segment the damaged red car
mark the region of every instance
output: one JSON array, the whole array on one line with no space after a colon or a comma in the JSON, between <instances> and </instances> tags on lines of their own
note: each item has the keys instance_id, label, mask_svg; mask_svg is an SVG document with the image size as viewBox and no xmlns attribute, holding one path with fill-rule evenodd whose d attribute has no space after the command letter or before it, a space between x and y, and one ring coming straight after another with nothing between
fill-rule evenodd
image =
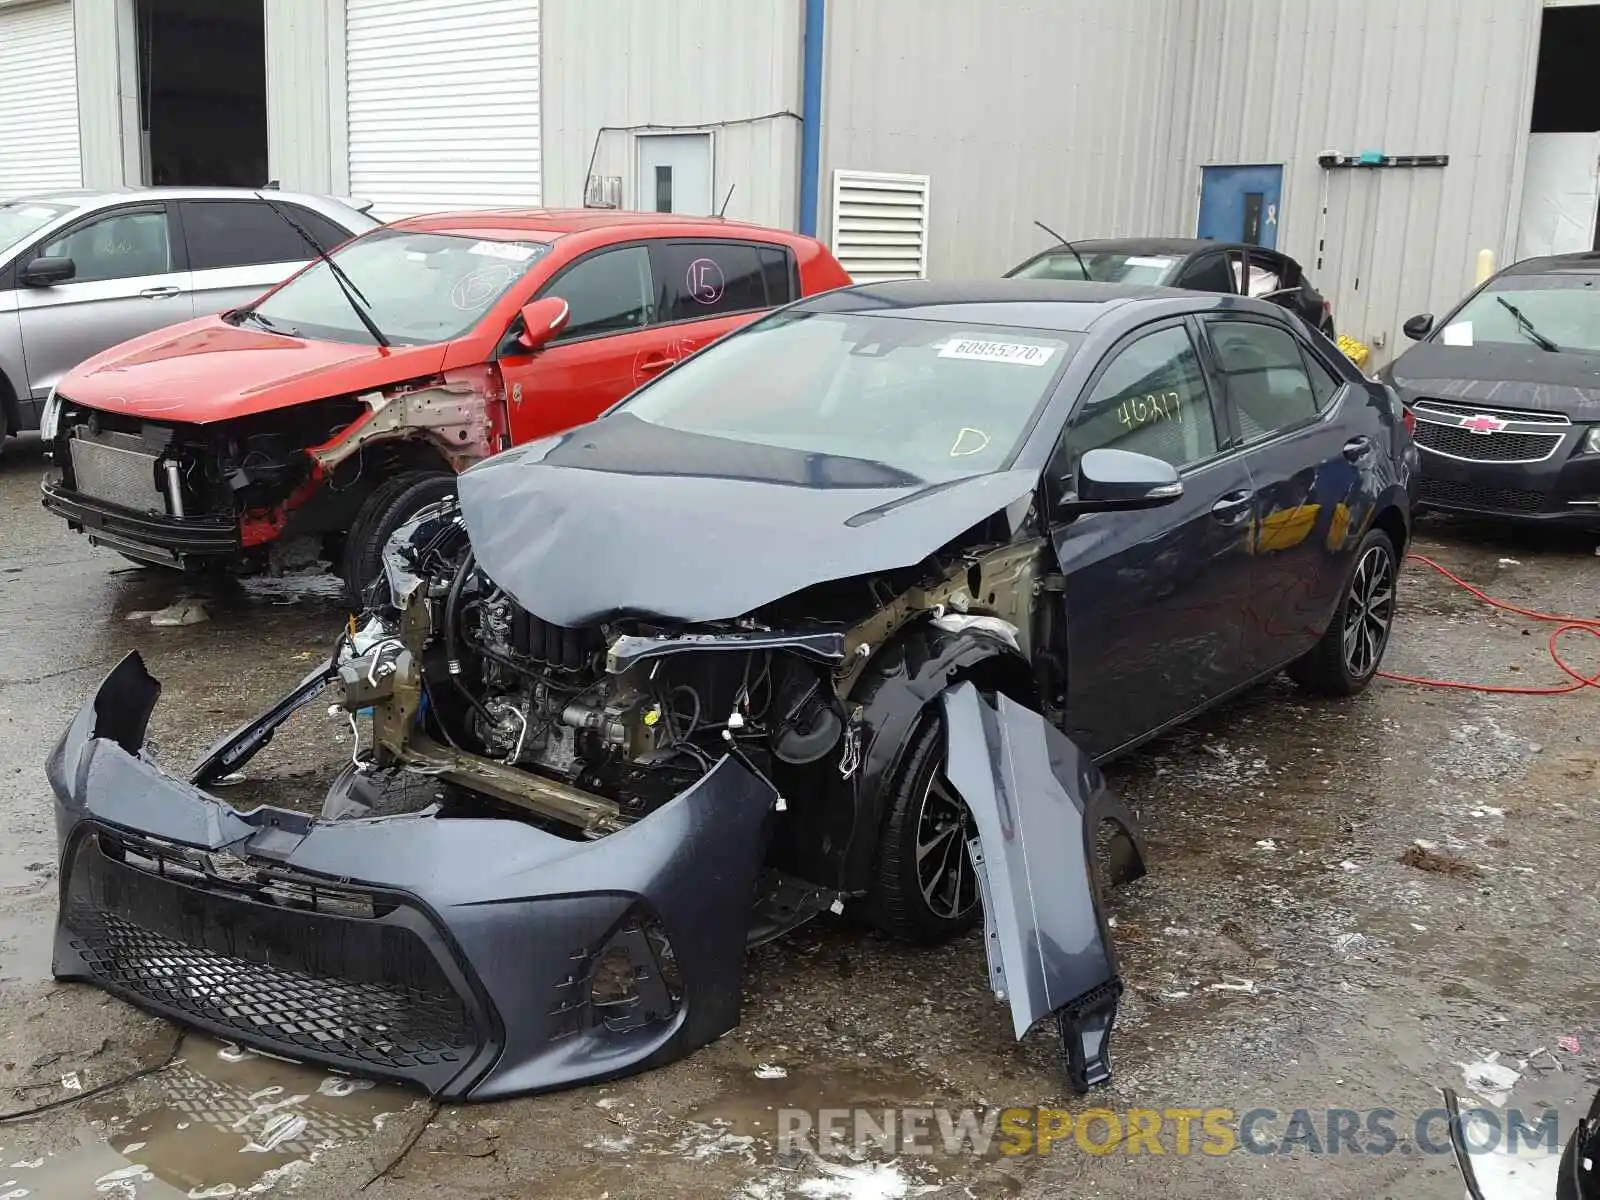
<instances>
[{"instance_id":1,"label":"damaged red car","mask_svg":"<svg viewBox=\"0 0 1600 1200\"><path fill-rule=\"evenodd\" d=\"M251 573L323 559L338 566L353 594L377 573L387 538L422 508L453 492L456 473L499 450L588 421L645 381L765 310L851 282L827 249L811 238L725 220L611 212L534 210L446 214L406 219L357 238L319 259L248 307L171 327L111 348L66 375L48 401L40 426L56 465L43 484L43 505L93 540L142 563Z\"/></svg>"}]
</instances>

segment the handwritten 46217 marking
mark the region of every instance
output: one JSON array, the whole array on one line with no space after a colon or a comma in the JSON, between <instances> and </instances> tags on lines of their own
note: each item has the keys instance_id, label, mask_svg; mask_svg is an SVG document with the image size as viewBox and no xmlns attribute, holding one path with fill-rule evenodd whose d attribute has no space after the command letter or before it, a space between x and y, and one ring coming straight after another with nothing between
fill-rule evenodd
<instances>
[{"instance_id":1,"label":"handwritten 46217 marking","mask_svg":"<svg viewBox=\"0 0 1600 1200\"><path fill-rule=\"evenodd\" d=\"M1181 398L1178 392L1152 393L1125 399L1118 408L1118 415L1122 424L1131 429L1158 421L1176 421L1181 419Z\"/></svg>"}]
</instances>

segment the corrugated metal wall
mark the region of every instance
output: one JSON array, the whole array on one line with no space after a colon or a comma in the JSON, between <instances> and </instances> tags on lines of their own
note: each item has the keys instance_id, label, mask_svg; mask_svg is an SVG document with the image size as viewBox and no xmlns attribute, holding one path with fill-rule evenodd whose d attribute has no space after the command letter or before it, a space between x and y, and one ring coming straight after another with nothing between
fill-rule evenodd
<instances>
[{"instance_id":1,"label":"corrugated metal wall","mask_svg":"<svg viewBox=\"0 0 1600 1200\"><path fill-rule=\"evenodd\" d=\"M1282 163L1285 174L1278 245L1300 260L1333 301L1340 331L1386 342L1378 357L1391 357L1403 318L1417 311L1445 309L1471 285L1477 250L1491 247L1501 259L1513 249L1541 9L1536 0L1182 0L1178 47L1192 60L1186 87L1177 98L1186 125L1181 152L1162 187L1168 199L1160 220L1169 233L1194 234L1202 165ZM1315 161L1323 150L1354 154L1371 148L1391 154L1449 154L1449 166L1436 168L1324 171Z\"/></svg>"},{"instance_id":2,"label":"corrugated metal wall","mask_svg":"<svg viewBox=\"0 0 1600 1200\"><path fill-rule=\"evenodd\" d=\"M546 203L556 206L581 206L591 154L596 174L623 177L623 205L638 207L635 138L630 131L600 132L602 127L676 125L713 127L713 193L718 204L734 185L728 217L793 228L797 220L801 4L792 0L543 0L546 48L543 65L543 141Z\"/></svg>"},{"instance_id":3,"label":"corrugated metal wall","mask_svg":"<svg viewBox=\"0 0 1600 1200\"><path fill-rule=\"evenodd\" d=\"M1050 241L1031 222L1040 219L1069 237L1151 233L1169 207L1159 192L1179 147L1187 55L1177 43L1183 11L1173 0L832 0L828 8L824 117L822 234L831 229L828 182L836 169L918 173L931 176L929 274L938 278L994 277Z\"/></svg>"},{"instance_id":4,"label":"corrugated metal wall","mask_svg":"<svg viewBox=\"0 0 1600 1200\"><path fill-rule=\"evenodd\" d=\"M1030 223L1037 217L1071 237L1139 233L1194 236L1202 165L1283 164L1284 187L1278 244L1303 262L1334 302L1341 329L1393 346L1405 315L1444 308L1471 283L1477 250L1490 247L1502 258L1512 250L1538 35L1538 0L989 0L831 0L828 17L821 230L829 231L828 181L834 168L931 175L929 274L946 278L996 275L1047 241ZM1444 169L1325 172L1315 161L1321 151L1358 152L1450 155Z\"/></svg>"},{"instance_id":5,"label":"corrugated metal wall","mask_svg":"<svg viewBox=\"0 0 1600 1200\"><path fill-rule=\"evenodd\" d=\"M127 89L132 102L130 157L125 160L124 113L119 82L125 50L120 41L124 33L132 35L131 0L121 4L76 2L74 8L79 143L84 187L113 187L140 181L137 174L138 154L137 89ZM135 171L128 172L125 162L134 163Z\"/></svg>"},{"instance_id":6,"label":"corrugated metal wall","mask_svg":"<svg viewBox=\"0 0 1600 1200\"><path fill-rule=\"evenodd\" d=\"M264 0L269 172L284 189L341 194L348 190L347 125L345 98L345 8L343 0Z\"/></svg>"},{"instance_id":7,"label":"corrugated metal wall","mask_svg":"<svg viewBox=\"0 0 1600 1200\"><path fill-rule=\"evenodd\" d=\"M265 20L269 170L285 189L343 193L348 183L345 144L343 0L262 0ZM84 185L96 188L142 183L137 48L133 0L74 0L79 123Z\"/></svg>"}]
</instances>

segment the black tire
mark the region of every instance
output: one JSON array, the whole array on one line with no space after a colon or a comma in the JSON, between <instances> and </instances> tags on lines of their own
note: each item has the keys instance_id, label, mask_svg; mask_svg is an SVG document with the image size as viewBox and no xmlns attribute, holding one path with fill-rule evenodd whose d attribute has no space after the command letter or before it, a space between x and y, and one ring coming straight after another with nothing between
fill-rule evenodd
<instances>
[{"instance_id":1,"label":"black tire","mask_svg":"<svg viewBox=\"0 0 1600 1200\"><path fill-rule=\"evenodd\" d=\"M343 570L347 602L357 609L362 607L362 594L367 584L380 572L382 551L393 533L425 507L456 493L456 477L448 472L420 470L405 472L379 485L362 505L346 538Z\"/></svg>"},{"instance_id":2,"label":"black tire","mask_svg":"<svg viewBox=\"0 0 1600 1200\"><path fill-rule=\"evenodd\" d=\"M1322 695L1351 696L1363 690L1377 674L1392 631L1397 599L1398 557L1390 536L1381 529L1373 529L1364 537L1355 557L1356 564L1340 603L1323 636L1311 650L1286 668L1290 677L1305 690Z\"/></svg>"},{"instance_id":3,"label":"black tire","mask_svg":"<svg viewBox=\"0 0 1600 1200\"><path fill-rule=\"evenodd\" d=\"M872 926L897 939L924 945L944 941L975 926L981 915L977 880L965 845L975 833L970 812L944 779L945 740L942 720L931 711L914 730L900 767L887 785L884 816L865 911ZM927 891L918 848L931 844L927 875L942 867L942 881Z\"/></svg>"}]
</instances>

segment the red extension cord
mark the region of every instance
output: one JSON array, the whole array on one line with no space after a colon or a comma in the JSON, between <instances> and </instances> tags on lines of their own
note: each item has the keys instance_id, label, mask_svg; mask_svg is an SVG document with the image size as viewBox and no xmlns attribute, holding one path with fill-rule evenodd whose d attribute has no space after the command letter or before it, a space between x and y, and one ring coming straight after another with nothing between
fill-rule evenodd
<instances>
[{"instance_id":1,"label":"red extension cord","mask_svg":"<svg viewBox=\"0 0 1600 1200\"><path fill-rule=\"evenodd\" d=\"M1548 648L1552 661L1575 682L1557 687L1516 687L1489 685L1469 682L1427 679L1383 671L1377 673L1385 679L1425 686L1497 694L1536 695L1561 695L1592 687L1600 689L1600 670L1590 677L1582 675L1562 658L1557 644L1563 635L1572 632L1582 632L1600 638L1600 618L1582 618L1568 615L1550 614L1516 606L1493 598L1431 559L1412 552L1406 559L1424 564L1492 607L1517 614L1538 621L1556 624L1548 639Z\"/></svg>"}]
</instances>

